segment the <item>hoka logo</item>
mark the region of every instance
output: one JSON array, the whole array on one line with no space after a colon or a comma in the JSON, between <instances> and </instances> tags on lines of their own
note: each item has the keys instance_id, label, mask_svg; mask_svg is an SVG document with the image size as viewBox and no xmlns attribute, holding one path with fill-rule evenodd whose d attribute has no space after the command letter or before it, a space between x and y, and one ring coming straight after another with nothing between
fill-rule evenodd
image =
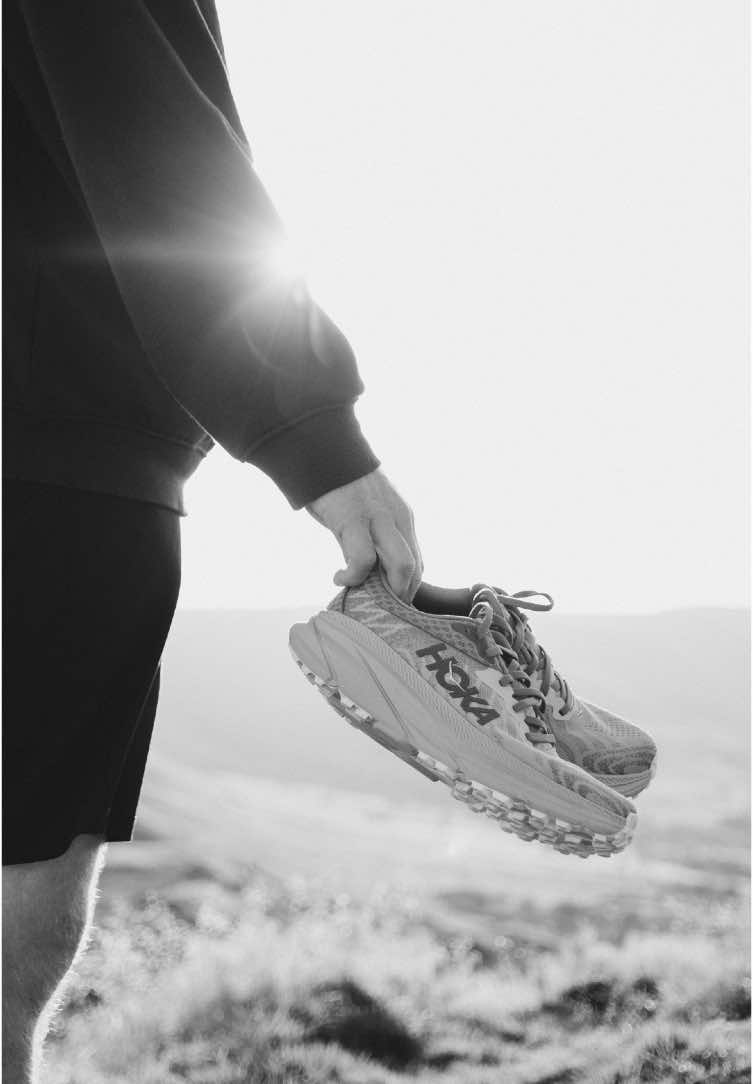
<instances>
[{"instance_id":1,"label":"hoka logo","mask_svg":"<svg viewBox=\"0 0 753 1084\"><path fill-rule=\"evenodd\" d=\"M481 725L485 725L500 716L481 695L477 687L471 685L471 680L467 672L462 668L454 657L443 658L441 653L446 649L446 645L437 643L416 651L418 657L430 657L434 660L426 664L428 670L434 672L437 681L449 694L452 698L460 700L460 707L466 712L474 716Z\"/></svg>"}]
</instances>

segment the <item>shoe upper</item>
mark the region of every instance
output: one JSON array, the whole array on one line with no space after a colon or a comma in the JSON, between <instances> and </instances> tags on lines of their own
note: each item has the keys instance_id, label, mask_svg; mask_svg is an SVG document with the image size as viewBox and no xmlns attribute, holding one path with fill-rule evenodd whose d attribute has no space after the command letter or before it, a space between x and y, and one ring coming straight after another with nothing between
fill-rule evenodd
<instances>
[{"instance_id":1,"label":"shoe upper","mask_svg":"<svg viewBox=\"0 0 753 1084\"><path fill-rule=\"evenodd\" d=\"M543 693L551 710L550 724L554 734L558 755L600 777L641 776L651 772L655 764L657 750L653 739L643 730L614 713L577 697L563 677L556 671L548 654L537 642L523 608L549 610L553 604L550 596L533 592L522 592L512 596L499 589L477 584L477 596L488 600L494 611L497 623L502 627L534 687ZM545 604L531 602L536 597L547 599Z\"/></svg>"},{"instance_id":2,"label":"shoe upper","mask_svg":"<svg viewBox=\"0 0 753 1084\"><path fill-rule=\"evenodd\" d=\"M512 596L498 588L479 583L468 589L444 589L422 583L410 607L394 595L377 567L359 588L343 589L329 605L370 626L421 673L430 676L459 701L474 720L496 731L533 744L539 752L557 756L633 794L646 787L654 770L657 752L655 742L645 731L612 712L577 697L535 637L523 609L544 611L553 608L551 596L529 590ZM451 656L440 644L456 648L466 659ZM416 637L429 638L417 648Z\"/></svg>"},{"instance_id":3,"label":"shoe upper","mask_svg":"<svg viewBox=\"0 0 753 1084\"><path fill-rule=\"evenodd\" d=\"M423 598L437 613L404 604L385 583L379 570L374 570L361 587L342 590L329 605L366 625L383 639L420 673L450 696L475 723L534 745L542 753L555 754L554 736L548 724L545 698L531 683L500 636L496 640L489 630L490 620L479 612L472 616L473 602L470 592L424 587Z\"/></svg>"},{"instance_id":4,"label":"shoe upper","mask_svg":"<svg viewBox=\"0 0 753 1084\"><path fill-rule=\"evenodd\" d=\"M617 776L640 775L652 771L657 753L656 745L647 733L614 713L574 696L571 711L561 714L555 709L551 722L558 753L566 759L599 776Z\"/></svg>"}]
</instances>

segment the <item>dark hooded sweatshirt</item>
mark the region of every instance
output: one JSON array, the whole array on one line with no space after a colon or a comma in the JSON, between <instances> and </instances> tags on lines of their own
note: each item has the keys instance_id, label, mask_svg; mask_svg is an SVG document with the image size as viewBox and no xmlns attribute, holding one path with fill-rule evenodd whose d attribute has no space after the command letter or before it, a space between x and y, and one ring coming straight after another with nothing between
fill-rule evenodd
<instances>
[{"instance_id":1,"label":"dark hooded sweatshirt","mask_svg":"<svg viewBox=\"0 0 753 1084\"><path fill-rule=\"evenodd\" d=\"M272 274L269 257L284 236L282 225L256 173L229 86L214 0L3 0L3 198L4 476L55 483L154 502L184 513L182 486L216 441L234 457L266 472L296 508L373 470L379 464L358 428L352 404L363 389L348 342L300 283Z\"/></svg>"}]
</instances>

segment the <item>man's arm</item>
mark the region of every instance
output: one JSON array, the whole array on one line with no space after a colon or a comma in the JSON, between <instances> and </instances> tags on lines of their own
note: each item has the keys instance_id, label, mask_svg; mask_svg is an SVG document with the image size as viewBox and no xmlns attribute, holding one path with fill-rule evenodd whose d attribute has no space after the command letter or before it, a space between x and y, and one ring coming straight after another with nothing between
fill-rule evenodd
<instances>
[{"instance_id":1,"label":"man's arm","mask_svg":"<svg viewBox=\"0 0 753 1084\"><path fill-rule=\"evenodd\" d=\"M296 508L373 471L379 463L359 430L352 404L363 389L349 343L301 285L272 275L267 257L285 239L282 224L253 168L245 141L201 90L142 0L16 0L61 133L52 155L71 164L68 172L79 184L102 249L92 253L72 253L72 258L107 258L146 356L174 398L235 458L252 463L269 474ZM201 18L195 10L180 18Z\"/></svg>"},{"instance_id":2,"label":"man's arm","mask_svg":"<svg viewBox=\"0 0 753 1084\"><path fill-rule=\"evenodd\" d=\"M378 558L382 561L393 589L403 598L412 598L423 570L410 509L383 474L355 419L353 403L363 389L349 343L300 284L274 277L267 257L285 239L282 224L252 166L251 157L222 69L213 69L213 89L222 95L229 121L197 84L142 0L9 0L4 15L23 19L44 86L43 99L26 102L31 119L39 109L53 112L61 133L47 149L78 198L81 192L102 248L92 253L71 253L71 258L107 259L147 358L174 398L233 456L265 470L296 509L303 506L339 540L348 566L334 578L338 584L360 583ZM192 29L211 34L211 49L221 49L216 14L210 0L203 0L203 16L214 18ZM178 12L168 4L160 13L171 20L198 17L197 11ZM13 56L4 58L13 79Z\"/></svg>"}]
</instances>

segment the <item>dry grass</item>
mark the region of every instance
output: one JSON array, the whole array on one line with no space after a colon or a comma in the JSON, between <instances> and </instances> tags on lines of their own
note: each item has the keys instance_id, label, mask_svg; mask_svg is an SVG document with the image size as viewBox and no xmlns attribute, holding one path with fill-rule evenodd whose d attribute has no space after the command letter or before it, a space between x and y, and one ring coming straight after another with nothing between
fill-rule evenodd
<instances>
[{"instance_id":1,"label":"dry grass","mask_svg":"<svg viewBox=\"0 0 753 1084\"><path fill-rule=\"evenodd\" d=\"M388 1084L404 1080L461 1084L624 1084L641 1081L706 1084L749 1080L750 987L737 933L745 915L728 908L728 923L707 933L633 931L620 940L601 940L588 921L544 950L512 937L477 939L412 899L387 891L368 899L329 896L304 884L274 889L259 879L233 890L209 881L186 882L160 895L119 902L104 912L72 984L50 1041L45 1084L278 1084L285 1082Z\"/></svg>"}]
</instances>

